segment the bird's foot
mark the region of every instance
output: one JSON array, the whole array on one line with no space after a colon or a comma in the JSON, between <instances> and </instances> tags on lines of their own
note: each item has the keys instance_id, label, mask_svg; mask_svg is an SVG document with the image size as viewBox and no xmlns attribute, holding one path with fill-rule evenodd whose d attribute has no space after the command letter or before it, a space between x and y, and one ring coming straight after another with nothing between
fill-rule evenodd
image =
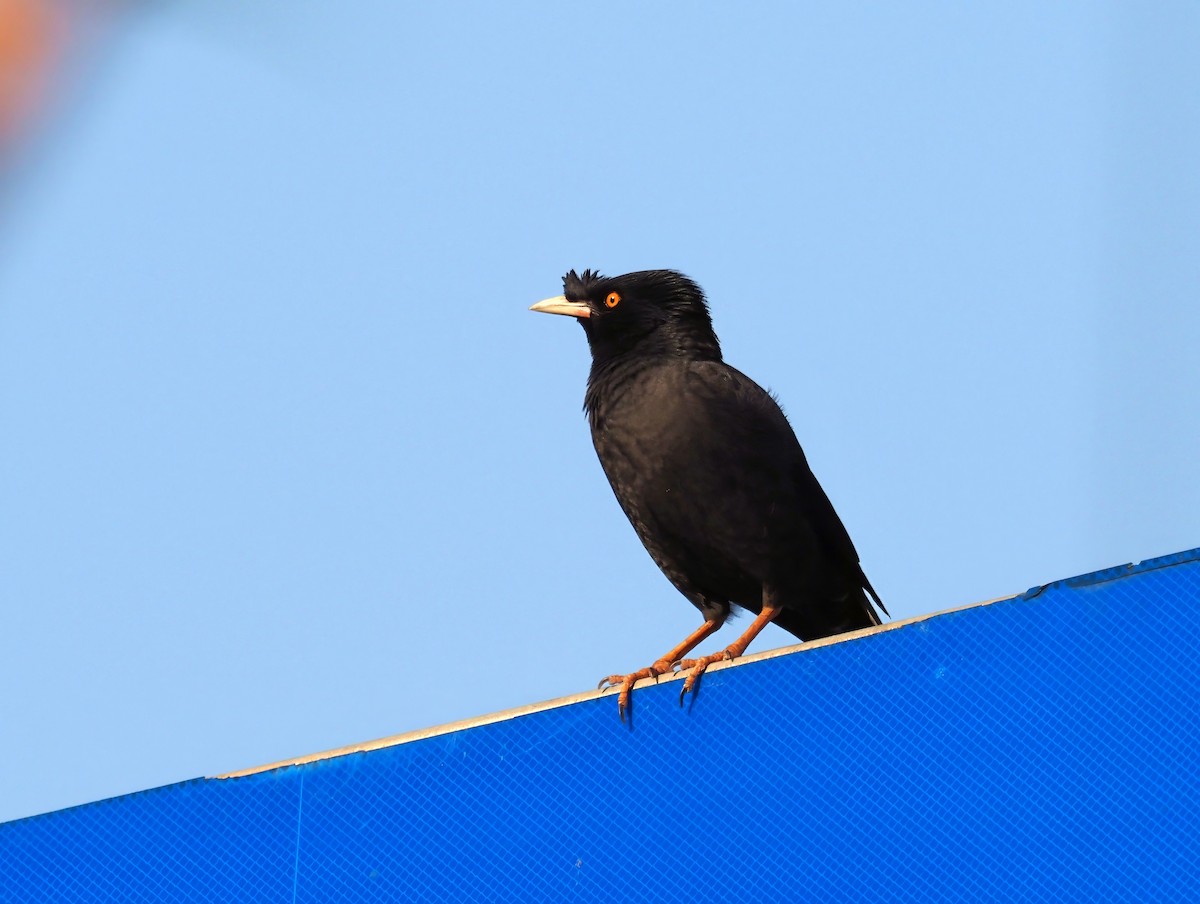
<instances>
[{"instance_id":1,"label":"bird's foot","mask_svg":"<svg viewBox=\"0 0 1200 904\"><path fill-rule=\"evenodd\" d=\"M682 708L686 694L695 689L700 678L709 665L719 662L734 659L737 652L730 648L716 653L695 659L684 659L674 664L680 671L691 670L684 682L680 692L679 703Z\"/></svg>"},{"instance_id":2,"label":"bird's foot","mask_svg":"<svg viewBox=\"0 0 1200 904\"><path fill-rule=\"evenodd\" d=\"M601 690L619 686L618 707L620 721L625 722L626 711L630 708L630 694L635 682L645 678L654 678L672 671L672 663L664 659L660 659L650 666L625 675L611 675L601 680L598 686Z\"/></svg>"}]
</instances>

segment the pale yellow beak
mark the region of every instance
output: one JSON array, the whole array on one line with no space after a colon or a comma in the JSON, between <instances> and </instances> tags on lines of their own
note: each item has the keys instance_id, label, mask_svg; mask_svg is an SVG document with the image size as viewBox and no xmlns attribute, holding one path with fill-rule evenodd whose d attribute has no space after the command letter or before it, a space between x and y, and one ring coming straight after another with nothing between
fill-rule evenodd
<instances>
[{"instance_id":1,"label":"pale yellow beak","mask_svg":"<svg viewBox=\"0 0 1200 904\"><path fill-rule=\"evenodd\" d=\"M569 301L565 296L560 295L540 301L530 307L531 311L572 316L580 318L590 318L590 309L586 303Z\"/></svg>"}]
</instances>

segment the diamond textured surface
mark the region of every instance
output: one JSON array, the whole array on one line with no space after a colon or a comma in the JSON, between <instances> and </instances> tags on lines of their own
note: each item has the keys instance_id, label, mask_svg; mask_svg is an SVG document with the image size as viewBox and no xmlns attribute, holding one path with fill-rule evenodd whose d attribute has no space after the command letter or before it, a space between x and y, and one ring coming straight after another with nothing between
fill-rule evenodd
<instances>
[{"instance_id":1,"label":"diamond textured surface","mask_svg":"<svg viewBox=\"0 0 1200 904\"><path fill-rule=\"evenodd\" d=\"M1200 633L1194 611L1200 596L1200 549L1053 584L1007 601L952 612L889 630L710 673L686 709L679 710L677 682L635 690L633 729L619 724L612 694L431 737L232 779L197 780L0 825L0 901L297 901L729 900L968 899L1200 900Z\"/></svg>"}]
</instances>

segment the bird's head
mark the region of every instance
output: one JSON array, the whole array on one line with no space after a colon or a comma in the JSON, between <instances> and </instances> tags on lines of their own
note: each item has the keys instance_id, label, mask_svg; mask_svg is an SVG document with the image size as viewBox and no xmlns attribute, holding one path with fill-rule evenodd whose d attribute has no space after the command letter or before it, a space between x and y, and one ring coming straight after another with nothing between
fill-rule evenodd
<instances>
[{"instance_id":1,"label":"bird's head","mask_svg":"<svg viewBox=\"0 0 1200 904\"><path fill-rule=\"evenodd\" d=\"M573 270L563 277L563 294L534 304L530 310L576 317L584 328L595 362L599 363L627 354L720 360L720 349L703 293L699 286L685 275L673 270L648 270L608 278L588 269L580 275Z\"/></svg>"}]
</instances>

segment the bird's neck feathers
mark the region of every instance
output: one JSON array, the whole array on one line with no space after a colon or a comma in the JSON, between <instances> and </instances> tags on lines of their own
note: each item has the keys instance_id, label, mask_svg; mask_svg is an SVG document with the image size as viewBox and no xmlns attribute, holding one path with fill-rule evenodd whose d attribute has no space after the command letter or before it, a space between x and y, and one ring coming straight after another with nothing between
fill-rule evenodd
<instances>
[{"instance_id":1,"label":"bird's neck feathers","mask_svg":"<svg viewBox=\"0 0 1200 904\"><path fill-rule=\"evenodd\" d=\"M693 318L687 316L664 322L647 321L641 330L627 329L610 334L600 330L589 331L588 338L593 360L593 372L607 369L630 359L637 359L649 363L663 363L669 360L722 360L720 345L707 318L700 316Z\"/></svg>"},{"instance_id":2,"label":"bird's neck feathers","mask_svg":"<svg viewBox=\"0 0 1200 904\"><path fill-rule=\"evenodd\" d=\"M625 334L609 337L589 334L592 359L583 409L593 418L605 408L606 403L616 402L626 389L638 385L634 378L639 374L675 362L698 361L722 361L719 342L706 317L691 325L687 319L659 324L638 335Z\"/></svg>"}]
</instances>

